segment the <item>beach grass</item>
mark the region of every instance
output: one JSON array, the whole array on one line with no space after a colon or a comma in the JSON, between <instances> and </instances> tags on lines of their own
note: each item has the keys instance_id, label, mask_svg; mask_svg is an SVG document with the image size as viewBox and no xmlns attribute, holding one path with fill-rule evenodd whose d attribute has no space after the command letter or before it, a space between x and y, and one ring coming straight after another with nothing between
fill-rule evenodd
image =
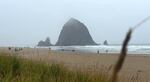
<instances>
[{"instance_id":1,"label":"beach grass","mask_svg":"<svg viewBox=\"0 0 150 82\"><path fill-rule=\"evenodd\" d=\"M24 59L13 56L10 56L10 54L4 53L0 53L0 82L110 82L108 77L107 74L104 74L100 72L92 72L76 70L73 71L66 68L63 65L59 64L47 64L39 61L35 61L29 60Z\"/></svg>"}]
</instances>

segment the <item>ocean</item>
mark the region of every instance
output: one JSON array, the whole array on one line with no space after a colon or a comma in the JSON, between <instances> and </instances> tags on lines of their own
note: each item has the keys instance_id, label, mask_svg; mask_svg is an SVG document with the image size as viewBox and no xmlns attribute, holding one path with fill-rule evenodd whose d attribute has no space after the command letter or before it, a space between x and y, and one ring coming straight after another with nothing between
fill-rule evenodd
<instances>
[{"instance_id":1,"label":"ocean","mask_svg":"<svg viewBox=\"0 0 150 82\"><path fill-rule=\"evenodd\" d=\"M53 46L49 47L52 49L50 50L61 51L65 51L80 52L95 53L120 53L121 47L121 45L106 45L108 46L104 45L99 45L97 46ZM150 54L150 45L129 45L128 48L128 53L131 54Z\"/></svg>"}]
</instances>

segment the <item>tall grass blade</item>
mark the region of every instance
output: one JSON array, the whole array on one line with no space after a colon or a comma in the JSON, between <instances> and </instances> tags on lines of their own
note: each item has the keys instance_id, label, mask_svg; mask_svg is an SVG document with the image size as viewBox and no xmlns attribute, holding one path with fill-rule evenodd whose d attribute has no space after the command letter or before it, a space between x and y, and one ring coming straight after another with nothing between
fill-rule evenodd
<instances>
[{"instance_id":1,"label":"tall grass blade","mask_svg":"<svg viewBox=\"0 0 150 82\"><path fill-rule=\"evenodd\" d=\"M131 39L132 29L130 29L127 34L123 43L122 49L120 55L120 56L114 68L112 79L112 82L117 82L118 74L122 67L126 56L127 54L127 47L130 40Z\"/></svg>"}]
</instances>

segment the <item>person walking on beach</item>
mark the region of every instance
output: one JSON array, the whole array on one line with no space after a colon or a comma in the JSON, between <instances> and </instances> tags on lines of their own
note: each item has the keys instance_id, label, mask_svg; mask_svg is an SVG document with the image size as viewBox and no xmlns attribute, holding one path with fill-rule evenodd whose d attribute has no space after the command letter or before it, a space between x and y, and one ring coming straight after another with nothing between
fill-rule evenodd
<instances>
[{"instance_id":1,"label":"person walking on beach","mask_svg":"<svg viewBox=\"0 0 150 82\"><path fill-rule=\"evenodd\" d=\"M97 54L99 54L100 53L98 49Z\"/></svg>"}]
</instances>

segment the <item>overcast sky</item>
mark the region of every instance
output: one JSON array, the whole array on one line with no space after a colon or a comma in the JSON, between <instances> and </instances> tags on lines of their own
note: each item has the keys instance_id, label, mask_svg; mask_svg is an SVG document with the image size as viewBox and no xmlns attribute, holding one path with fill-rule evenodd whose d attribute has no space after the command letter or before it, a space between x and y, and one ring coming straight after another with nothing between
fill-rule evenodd
<instances>
[{"instance_id":1,"label":"overcast sky","mask_svg":"<svg viewBox=\"0 0 150 82\"><path fill-rule=\"evenodd\" d=\"M89 31L95 42L100 43L107 39L111 44L120 44L124 38L125 34L129 28L135 25L145 18L149 16L150 16L150 0L0 0L0 46L27 46L36 45L39 40L44 40L46 37L50 37L52 43L55 44L59 36L59 35L64 23L65 23L72 17L82 22L88 27ZM150 42L150 21L148 21L145 23L139 28L135 31L131 43L137 44L149 44Z\"/></svg>"}]
</instances>

